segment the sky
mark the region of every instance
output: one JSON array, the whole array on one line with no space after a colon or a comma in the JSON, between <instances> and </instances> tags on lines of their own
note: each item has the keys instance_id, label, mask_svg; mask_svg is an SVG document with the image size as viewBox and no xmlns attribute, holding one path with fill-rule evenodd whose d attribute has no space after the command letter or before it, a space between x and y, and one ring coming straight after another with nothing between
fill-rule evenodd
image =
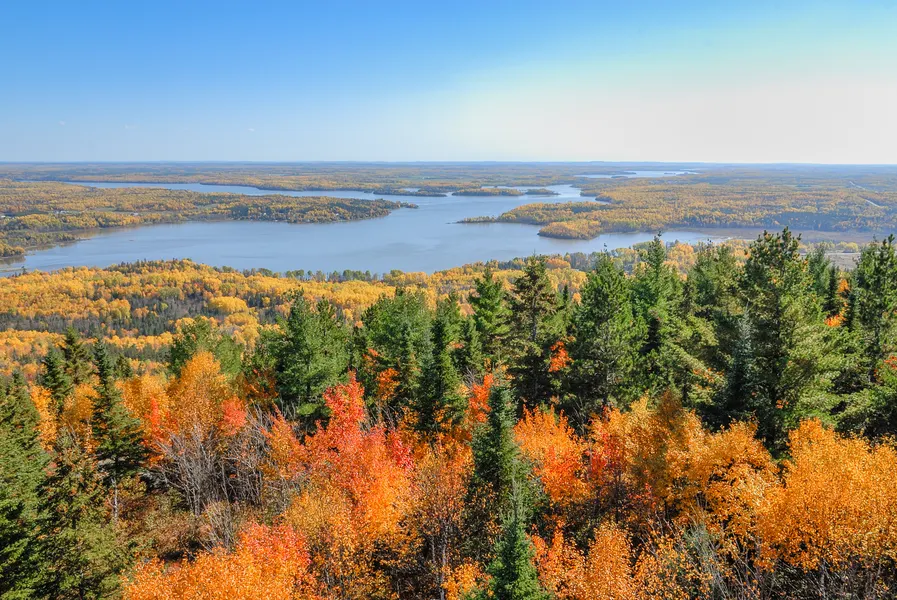
<instances>
[{"instance_id":1,"label":"sky","mask_svg":"<svg viewBox=\"0 0 897 600\"><path fill-rule=\"evenodd\" d=\"M305 1L271 2L133 1L123 2L8 0L0 4L0 161L478 161L595 161L897 163L897 0L803 1L539 1Z\"/></svg>"}]
</instances>

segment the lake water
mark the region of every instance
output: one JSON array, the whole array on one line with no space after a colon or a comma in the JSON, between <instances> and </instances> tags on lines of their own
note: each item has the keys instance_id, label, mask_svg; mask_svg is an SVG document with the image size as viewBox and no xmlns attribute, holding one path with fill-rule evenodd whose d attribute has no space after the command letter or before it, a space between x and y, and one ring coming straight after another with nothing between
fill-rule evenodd
<instances>
[{"instance_id":1,"label":"lake water","mask_svg":"<svg viewBox=\"0 0 897 600\"><path fill-rule=\"evenodd\" d=\"M386 217L360 221L323 224L297 224L245 221L195 222L106 231L75 243L30 253L22 260L7 263L1 268L7 273L17 270L51 270L71 266L104 266L140 260L188 258L201 263L242 269L263 267L280 272L297 269L329 272L350 269L383 273L392 270L432 272L474 262L493 259L504 260L532 255L598 251L623 247L652 239L653 232L604 234L593 240L561 240L537 236L538 226L500 223L460 224L461 219L478 216L496 216L522 204L537 202L555 203L586 200L570 185L549 186L558 196L478 197L465 196L421 197L378 195L355 191L272 192L244 186L218 186L199 184L159 184L89 183L97 187L159 187L207 192L230 192L257 195L278 193L293 196L331 196L355 198L377 198L416 203L417 209L398 209ZM711 238L697 231L667 231L663 238L668 241L697 242Z\"/></svg>"},{"instance_id":2,"label":"lake water","mask_svg":"<svg viewBox=\"0 0 897 600\"><path fill-rule=\"evenodd\" d=\"M636 170L634 171L625 171L613 174L589 174L581 175L579 177L604 179L617 178L653 178L675 176L690 174L698 174L692 171L667 171L645 170Z\"/></svg>"}]
</instances>

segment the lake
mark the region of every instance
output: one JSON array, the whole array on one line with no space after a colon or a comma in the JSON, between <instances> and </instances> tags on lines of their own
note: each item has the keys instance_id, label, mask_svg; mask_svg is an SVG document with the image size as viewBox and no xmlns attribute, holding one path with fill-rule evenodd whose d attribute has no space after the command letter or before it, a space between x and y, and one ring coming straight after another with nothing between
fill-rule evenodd
<instances>
[{"instance_id":1,"label":"lake","mask_svg":"<svg viewBox=\"0 0 897 600\"><path fill-rule=\"evenodd\" d=\"M348 269L384 273L392 270L432 272L479 261L504 260L536 254L562 254L568 252L590 252L625 247L652 239L654 232L604 234L593 240L561 240L537 236L538 226L505 223L461 224L457 221L474 216L497 216L519 205L534 202L554 203L587 200L571 185L549 186L558 196L468 196L418 197L379 195L356 191L273 192L245 186L179 184L78 183L95 187L157 187L205 192L231 192L252 195L329 196L403 201L418 204L418 209L399 209L385 217L361 221L320 224L297 224L245 221L194 222L105 231L74 243L29 253L24 259L4 264L4 272L19 270L51 270L72 266L104 267L123 262L184 258L215 266L228 266L240 269L265 268L280 272L297 269L330 272ZM695 243L712 238L698 231L667 231L663 239Z\"/></svg>"}]
</instances>

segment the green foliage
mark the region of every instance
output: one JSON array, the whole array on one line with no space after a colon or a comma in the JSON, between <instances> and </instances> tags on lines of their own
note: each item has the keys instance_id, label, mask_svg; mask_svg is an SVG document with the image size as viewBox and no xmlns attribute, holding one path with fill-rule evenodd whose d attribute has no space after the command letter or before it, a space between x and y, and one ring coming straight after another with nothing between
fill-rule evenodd
<instances>
[{"instance_id":1,"label":"green foliage","mask_svg":"<svg viewBox=\"0 0 897 600\"><path fill-rule=\"evenodd\" d=\"M751 246L742 281L742 290L745 306L747 339L744 348L750 348L751 358L745 404L758 420L760 434L772 448L782 448L786 428L805 406L801 401L826 390L829 380L831 340L822 319L822 311L814 291L807 263L798 253L798 241L787 228L780 234L765 233Z\"/></svg>"},{"instance_id":2,"label":"green foliage","mask_svg":"<svg viewBox=\"0 0 897 600\"><path fill-rule=\"evenodd\" d=\"M538 580L538 574L533 563L534 551L530 540L525 531L524 510L516 507L504 525L502 534L496 546L495 557L488 570L491 576L489 597L498 600L548 600L549 596L542 588Z\"/></svg>"},{"instance_id":3,"label":"green foliage","mask_svg":"<svg viewBox=\"0 0 897 600\"><path fill-rule=\"evenodd\" d=\"M123 549L118 546L104 501L105 490L96 471L93 459L64 431L59 437L53 457L53 467L39 489L40 528L41 544L39 555L42 565L40 580L35 586L36 596L65 600L99 599L110 596L118 587L120 571L124 565Z\"/></svg>"},{"instance_id":4,"label":"green foliage","mask_svg":"<svg viewBox=\"0 0 897 600\"><path fill-rule=\"evenodd\" d=\"M53 409L57 415L61 414L66 400L72 393L74 389L73 381L67 372L63 358L55 348L51 348L43 359L42 364L43 369L41 374L40 383L49 390L54 403Z\"/></svg>"},{"instance_id":5,"label":"green foliage","mask_svg":"<svg viewBox=\"0 0 897 600\"><path fill-rule=\"evenodd\" d=\"M81 339L77 331L70 326L66 331L61 348L64 364L64 368L66 373L74 385L82 384L87 382L91 372L91 367L90 352Z\"/></svg>"},{"instance_id":6,"label":"green foliage","mask_svg":"<svg viewBox=\"0 0 897 600\"><path fill-rule=\"evenodd\" d=\"M261 346L264 352L269 352L282 408L302 415L320 417L324 408L321 396L326 389L342 380L346 374L349 362L349 352L348 347L349 331L331 303L323 300L313 308L303 293L299 292L293 296L288 317L279 321L279 331L270 333Z\"/></svg>"},{"instance_id":7,"label":"green foliage","mask_svg":"<svg viewBox=\"0 0 897 600\"><path fill-rule=\"evenodd\" d=\"M503 346L509 332L507 323L508 319L508 309L506 303L506 294L501 281L495 279L492 269L487 266L482 276L475 283L475 291L470 295L469 301L474 311L473 318L480 336L485 356L495 362L501 362L503 354Z\"/></svg>"},{"instance_id":8,"label":"green foliage","mask_svg":"<svg viewBox=\"0 0 897 600\"><path fill-rule=\"evenodd\" d=\"M585 425L602 407L614 404L625 404L631 397L629 386L635 365L639 325L633 313L630 285L625 275L607 255L601 255L581 292L581 303L573 310L573 341L569 349L573 362L570 391L575 402L568 400L568 411L580 425Z\"/></svg>"},{"instance_id":9,"label":"green foliage","mask_svg":"<svg viewBox=\"0 0 897 600\"><path fill-rule=\"evenodd\" d=\"M548 371L550 356L550 347L564 336L558 295L547 275L545 257L532 257L526 260L521 276L515 280L509 299L509 311L507 320L509 332L508 340L509 352L512 359L509 371L513 375L514 392L526 406L535 406L548 400L552 390L552 379Z\"/></svg>"},{"instance_id":10,"label":"green foliage","mask_svg":"<svg viewBox=\"0 0 897 600\"><path fill-rule=\"evenodd\" d=\"M38 489L47 460L37 436L38 415L30 399L24 379L17 372L8 383L0 381L0 599L7 600L32 598L34 583L40 567L36 559L38 540L36 534Z\"/></svg>"},{"instance_id":11,"label":"green foliage","mask_svg":"<svg viewBox=\"0 0 897 600\"><path fill-rule=\"evenodd\" d=\"M222 372L229 375L236 375L241 370L241 348L232 338L219 328L215 324L211 319L200 317L183 326L175 337L170 349L168 359L168 366L171 373L177 377L185 364L196 354L203 351L211 352L220 363Z\"/></svg>"},{"instance_id":12,"label":"green foliage","mask_svg":"<svg viewBox=\"0 0 897 600\"><path fill-rule=\"evenodd\" d=\"M460 422L467 405L466 398L461 391L461 378L456 367L453 347L458 343L460 315L456 298L451 295L439 304L432 328L432 354L422 370L422 380L417 409L417 427L421 432L434 433L446 430L451 426Z\"/></svg>"},{"instance_id":13,"label":"green foliage","mask_svg":"<svg viewBox=\"0 0 897 600\"><path fill-rule=\"evenodd\" d=\"M114 495L113 503L114 517L118 517L118 487L120 482L136 473L147 458L147 453L143 443L143 434L140 420L131 414L125 406L115 382L115 366L104 343L100 341L95 345L94 359L98 384L91 419L92 440L95 445L94 454L100 476L104 484L113 489Z\"/></svg>"}]
</instances>

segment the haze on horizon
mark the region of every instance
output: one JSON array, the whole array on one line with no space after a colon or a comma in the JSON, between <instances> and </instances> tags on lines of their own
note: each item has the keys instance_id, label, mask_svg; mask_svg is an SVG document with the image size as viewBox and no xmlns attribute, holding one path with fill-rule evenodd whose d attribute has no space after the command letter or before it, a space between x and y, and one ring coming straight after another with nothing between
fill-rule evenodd
<instances>
[{"instance_id":1,"label":"haze on horizon","mask_svg":"<svg viewBox=\"0 0 897 600\"><path fill-rule=\"evenodd\" d=\"M6 59L0 86L0 161L305 161L474 161L479 160L732 162L897 163L897 1L846 1L722 3L705 1L663 2L320 2L213 3L11 2L0 9L5 28L0 51Z\"/></svg>"}]
</instances>

